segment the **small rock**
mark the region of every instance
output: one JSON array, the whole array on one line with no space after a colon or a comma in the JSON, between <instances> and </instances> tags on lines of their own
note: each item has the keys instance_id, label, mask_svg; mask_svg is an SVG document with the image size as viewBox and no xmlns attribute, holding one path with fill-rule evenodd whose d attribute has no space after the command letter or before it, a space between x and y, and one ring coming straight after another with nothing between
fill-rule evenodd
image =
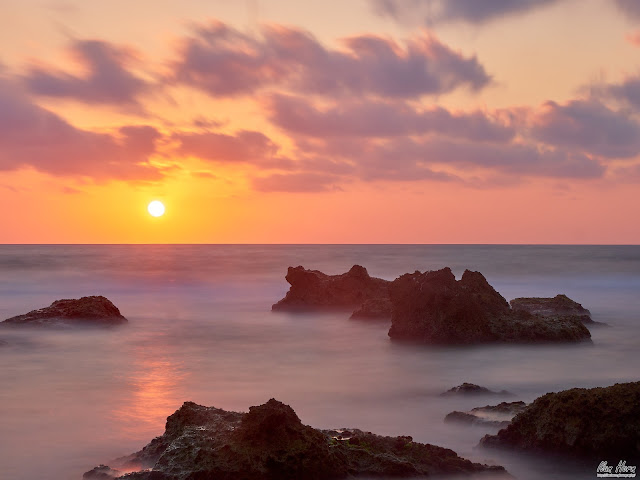
<instances>
[{"instance_id":1,"label":"small rock","mask_svg":"<svg viewBox=\"0 0 640 480\"><path fill-rule=\"evenodd\" d=\"M502 402L498 405L479 407L473 408L471 411L465 412L454 411L445 416L445 422L452 422L503 428L507 426L515 416L525 408L526 404L520 400L515 402Z\"/></svg>"},{"instance_id":2,"label":"small rock","mask_svg":"<svg viewBox=\"0 0 640 480\"><path fill-rule=\"evenodd\" d=\"M514 311L525 311L532 314L547 317L567 317L576 318L584 323L594 323L591 317L590 311L586 309L580 304L563 294L560 294L552 298L532 297L515 298L509 302Z\"/></svg>"},{"instance_id":3,"label":"small rock","mask_svg":"<svg viewBox=\"0 0 640 480\"><path fill-rule=\"evenodd\" d=\"M77 299L66 299L54 301L49 307L34 310L26 314L13 317L1 322L5 325L40 326L80 325L109 326L127 323L127 320L113 303L104 296L90 296Z\"/></svg>"},{"instance_id":4,"label":"small rock","mask_svg":"<svg viewBox=\"0 0 640 480\"><path fill-rule=\"evenodd\" d=\"M440 394L441 396L462 395L506 395L508 396L513 394L505 390L502 390L498 392L490 390L488 388L480 386L475 384L465 382L460 385L452 388Z\"/></svg>"}]
</instances>

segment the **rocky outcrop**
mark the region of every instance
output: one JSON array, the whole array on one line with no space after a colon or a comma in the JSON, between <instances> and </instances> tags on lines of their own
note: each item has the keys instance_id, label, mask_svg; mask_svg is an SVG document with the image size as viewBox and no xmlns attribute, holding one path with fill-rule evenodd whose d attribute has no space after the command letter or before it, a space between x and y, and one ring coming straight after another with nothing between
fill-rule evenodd
<instances>
[{"instance_id":1,"label":"rocky outcrop","mask_svg":"<svg viewBox=\"0 0 640 480\"><path fill-rule=\"evenodd\" d=\"M367 270L362 266L354 265L348 272L340 275L328 275L316 270L308 270L301 266L288 268L288 272L285 278L291 286L285 297L272 306L272 310L290 310L297 311L331 309L346 309L351 310L361 307L364 303L369 301L388 298L388 289L389 281L369 276Z\"/></svg>"},{"instance_id":2,"label":"rocky outcrop","mask_svg":"<svg viewBox=\"0 0 640 480\"><path fill-rule=\"evenodd\" d=\"M103 296L90 296L77 299L65 299L55 301L48 307L32 311L26 314L13 317L1 322L5 325L36 326L81 325L108 326L126 323L127 320L113 303Z\"/></svg>"},{"instance_id":3,"label":"rocky outcrop","mask_svg":"<svg viewBox=\"0 0 640 480\"><path fill-rule=\"evenodd\" d=\"M506 447L534 451L550 452L591 458L597 461L609 459L636 460L640 458L640 382L618 384L603 388L576 388L556 393L550 393L538 398L514 418L510 425L495 435L486 435L479 444L486 447Z\"/></svg>"},{"instance_id":4,"label":"rocky outcrop","mask_svg":"<svg viewBox=\"0 0 640 480\"><path fill-rule=\"evenodd\" d=\"M304 425L290 407L271 398L266 404L250 408L249 413L237 413L187 402L167 420L165 434L156 438L141 451L121 460L121 469L139 471L118 478L135 480L202 480L212 478L224 480L283 480L306 479L314 480L348 478L353 475L407 477L437 474L467 474L486 471L505 472L502 467L481 465L461 458L451 450L435 446L413 442L411 437L385 437L354 429L320 430ZM108 467L101 466L99 473Z\"/></svg>"},{"instance_id":5,"label":"rocky outcrop","mask_svg":"<svg viewBox=\"0 0 640 480\"><path fill-rule=\"evenodd\" d=\"M513 394L505 390L497 391L493 391L485 387L480 386L472 383L464 382L462 384L452 388L440 394L442 396L465 395L494 395L509 396Z\"/></svg>"},{"instance_id":6,"label":"rocky outcrop","mask_svg":"<svg viewBox=\"0 0 640 480\"><path fill-rule=\"evenodd\" d=\"M392 324L388 333L391 338L429 344L468 344L498 342L576 342L590 339L590 331L575 317L535 315L523 310L512 310L507 302L487 281L481 273L466 270L458 282L448 267L440 270L402 275L391 284L389 289L392 306Z\"/></svg>"},{"instance_id":7,"label":"rocky outcrop","mask_svg":"<svg viewBox=\"0 0 640 480\"><path fill-rule=\"evenodd\" d=\"M572 300L562 293L552 298L542 298L538 297L522 298L517 298L510 301L510 305L514 311L525 311L532 314L547 317L565 317L576 318L585 323L593 323L590 312L580 304Z\"/></svg>"},{"instance_id":8,"label":"rocky outcrop","mask_svg":"<svg viewBox=\"0 0 640 480\"><path fill-rule=\"evenodd\" d=\"M504 428L510 424L515 415L523 411L526 406L525 402L519 401L514 402L502 402L498 405L479 407L474 408L467 412L454 411L446 415L444 421L447 422L462 423L472 425L479 425L483 426Z\"/></svg>"},{"instance_id":9,"label":"rocky outcrop","mask_svg":"<svg viewBox=\"0 0 640 480\"><path fill-rule=\"evenodd\" d=\"M122 475L124 473L117 470L112 469L105 465L100 465L83 474L83 480L111 480Z\"/></svg>"}]
</instances>

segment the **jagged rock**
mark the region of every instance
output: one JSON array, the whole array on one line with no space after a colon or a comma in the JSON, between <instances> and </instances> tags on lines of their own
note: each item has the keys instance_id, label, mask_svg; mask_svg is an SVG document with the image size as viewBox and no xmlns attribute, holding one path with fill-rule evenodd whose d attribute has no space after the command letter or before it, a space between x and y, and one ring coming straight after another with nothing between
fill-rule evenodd
<instances>
[{"instance_id":1,"label":"jagged rock","mask_svg":"<svg viewBox=\"0 0 640 480\"><path fill-rule=\"evenodd\" d=\"M467 412L454 411L445 416L445 422L452 422L504 428L510 423L514 416L523 410L526 406L525 402L519 401L514 402L501 402L500 404L491 406L477 407Z\"/></svg>"},{"instance_id":2,"label":"jagged rock","mask_svg":"<svg viewBox=\"0 0 640 480\"><path fill-rule=\"evenodd\" d=\"M464 395L512 395L511 393L505 390L502 390L498 392L489 389L472 383L464 382L462 384L452 388L440 394L441 396Z\"/></svg>"},{"instance_id":3,"label":"jagged rock","mask_svg":"<svg viewBox=\"0 0 640 480\"><path fill-rule=\"evenodd\" d=\"M130 480L203 480L213 478L224 480L285 480L304 479L317 480L346 478L359 475L408 477L435 474L465 474L488 471L497 473L504 472L504 467L480 465L461 458L451 450L435 446L413 442L411 437L385 437L355 429L320 430L304 425L290 407L271 398L266 404L251 408L247 414L226 411L212 407L203 407L189 401L167 419L165 434L156 438L141 451L121 460L127 470L136 469L140 471L119 478Z\"/></svg>"},{"instance_id":4,"label":"jagged rock","mask_svg":"<svg viewBox=\"0 0 640 480\"><path fill-rule=\"evenodd\" d=\"M576 388L556 393L549 393L538 398L514 418L511 424L494 435L486 435L479 444L486 447L507 447L526 450L549 452L587 457L597 461L608 459L636 460L640 458L640 382L618 384L603 388Z\"/></svg>"},{"instance_id":5,"label":"jagged rock","mask_svg":"<svg viewBox=\"0 0 640 480\"><path fill-rule=\"evenodd\" d=\"M122 475L122 471L115 470L105 465L99 465L93 469L83 474L83 480L112 480Z\"/></svg>"},{"instance_id":6,"label":"jagged rock","mask_svg":"<svg viewBox=\"0 0 640 480\"><path fill-rule=\"evenodd\" d=\"M498 342L576 342L590 339L590 332L579 319L572 317L535 315L523 310L513 311L505 299L489 284L481 273L466 270L458 282L449 268L439 270L423 273L417 272L400 276L389 287L392 310L392 324L388 333L391 338L429 344L468 344Z\"/></svg>"},{"instance_id":7,"label":"jagged rock","mask_svg":"<svg viewBox=\"0 0 640 480\"><path fill-rule=\"evenodd\" d=\"M527 298L516 298L510 301L510 305L514 311L518 311L523 310L529 313L546 317L575 317L579 320L585 323L593 323L590 312L580 304L572 300L563 294L559 294L552 298L531 297Z\"/></svg>"},{"instance_id":8,"label":"jagged rock","mask_svg":"<svg viewBox=\"0 0 640 480\"><path fill-rule=\"evenodd\" d=\"M362 304L360 308L353 312L350 318L355 319L391 319L391 300L387 297L381 297L367 300Z\"/></svg>"},{"instance_id":9,"label":"jagged rock","mask_svg":"<svg viewBox=\"0 0 640 480\"><path fill-rule=\"evenodd\" d=\"M346 273L339 275L328 275L316 270L308 270L301 266L288 268L288 272L285 278L291 286L285 297L272 306L272 310L313 310L339 308L344 309L353 309L359 307L367 301L382 298L388 298L388 289L389 281L369 276L367 271L363 266L355 265Z\"/></svg>"},{"instance_id":10,"label":"jagged rock","mask_svg":"<svg viewBox=\"0 0 640 480\"><path fill-rule=\"evenodd\" d=\"M103 296L90 296L77 299L66 299L54 301L49 307L34 310L26 314L12 317L1 323L8 325L41 326L68 325L96 325L105 326L126 323L127 320L113 303Z\"/></svg>"}]
</instances>

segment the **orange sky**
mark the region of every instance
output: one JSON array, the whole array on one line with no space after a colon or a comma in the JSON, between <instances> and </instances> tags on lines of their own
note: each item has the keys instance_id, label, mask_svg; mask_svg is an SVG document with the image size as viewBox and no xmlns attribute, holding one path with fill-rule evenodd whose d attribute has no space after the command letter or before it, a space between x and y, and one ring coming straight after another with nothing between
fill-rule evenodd
<instances>
[{"instance_id":1,"label":"orange sky","mask_svg":"<svg viewBox=\"0 0 640 480\"><path fill-rule=\"evenodd\" d=\"M0 202L1 243L640 243L640 225L635 219L640 168L640 4L632 0L536 0L504 2L465 0L378 0L299 2L290 0L196 1L151 0L98 2L27 0L0 4ZM167 214L157 219L147 214L146 205L155 198L164 202Z\"/></svg>"}]
</instances>

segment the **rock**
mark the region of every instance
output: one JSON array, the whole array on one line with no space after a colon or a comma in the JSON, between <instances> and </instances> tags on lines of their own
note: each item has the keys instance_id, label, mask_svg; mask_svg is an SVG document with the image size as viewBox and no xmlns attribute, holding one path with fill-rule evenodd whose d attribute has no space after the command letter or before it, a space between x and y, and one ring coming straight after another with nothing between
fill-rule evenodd
<instances>
[{"instance_id":1,"label":"rock","mask_svg":"<svg viewBox=\"0 0 640 480\"><path fill-rule=\"evenodd\" d=\"M362 304L360 308L353 312L350 318L353 319L391 319L391 300L387 297L382 297L380 298L375 298L367 300Z\"/></svg>"},{"instance_id":2,"label":"rock","mask_svg":"<svg viewBox=\"0 0 640 480\"><path fill-rule=\"evenodd\" d=\"M55 301L48 307L32 311L26 314L13 317L1 322L6 325L41 326L68 325L91 325L108 326L126 323L127 320L113 303L103 296L90 296L77 299L65 299Z\"/></svg>"},{"instance_id":3,"label":"rock","mask_svg":"<svg viewBox=\"0 0 640 480\"><path fill-rule=\"evenodd\" d=\"M140 471L119 478L130 480L185 480L226 479L285 480L304 479L317 480L346 478L359 475L407 477L436 474L485 472L504 473L504 467L483 465L465 460L449 449L413 442L411 437L385 437L355 429L319 430L302 424L292 408L272 398L265 404L250 408L249 413L237 413L187 402L167 419L165 434L155 439L141 451L124 459L125 467L130 470L135 467Z\"/></svg>"},{"instance_id":4,"label":"rock","mask_svg":"<svg viewBox=\"0 0 640 480\"><path fill-rule=\"evenodd\" d=\"M533 451L550 452L590 458L595 461L609 459L636 460L640 459L640 382L618 384L603 388L576 388L556 393L549 393L538 398L515 417L509 426L501 430L495 435L486 435L479 444L486 447L506 447Z\"/></svg>"},{"instance_id":5,"label":"rock","mask_svg":"<svg viewBox=\"0 0 640 480\"><path fill-rule=\"evenodd\" d=\"M458 282L448 267L440 270L402 275L391 283L389 289L392 306L392 324L388 334L393 339L429 344L469 344L499 342L576 342L590 339L590 332L579 319L572 317L535 315L523 310L513 311L505 299L489 284L481 273L466 270Z\"/></svg>"},{"instance_id":6,"label":"rock","mask_svg":"<svg viewBox=\"0 0 640 480\"><path fill-rule=\"evenodd\" d=\"M502 390L498 392L490 390L488 388L480 386L475 384L465 382L460 385L452 388L440 394L441 396L462 395L512 395L511 393L505 390Z\"/></svg>"},{"instance_id":7,"label":"rock","mask_svg":"<svg viewBox=\"0 0 640 480\"><path fill-rule=\"evenodd\" d=\"M463 412L455 411L447 414L444 420L446 422L452 422L503 428L510 424L514 416L523 410L526 406L525 402L519 401L514 402L502 402L497 405L491 406L477 407L467 412Z\"/></svg>"},{"instance_id":8,"label":"rock","mask_svg":"<svg viewBox=\"0 0 640 480\"><path fill-rule=\"evenodd\" d=\"M301 266L288 268L288 272L285 278L291 286L285 297L272 306L272 310L317 310L338 308L351 310L361 306L365 301L383 298L388 298L388 289L389 281L369 276L367 271L363 266L355 265L347 273L339 275L328 275L316 270L308 270Z\"/></svg>"},{"instance_id":9,"label":"rock","mask_svg":"<svg viewBox=\"0 0 640 480\"><path fill-rule=\"evenodd\" d=\"M111 480L122 475L122 471L114 470L109 467L105 465L100 465L83 474L83 480Z\"/></svg>"},{"instance_id":10,"label":"rock","mask_svg":"<svg viewBox=\"0 0 640 480\"><path fill-rule=\"evenodd\" d=\"M574 317L585 323L593 323L590 312L580 304L572 300L562 293L552 298L541 298L537 297L523 298L517 298L510 301L510 305L514 311L519 311L523 310L529 313L546 317Z\"/></svg>"}]
</instances>

